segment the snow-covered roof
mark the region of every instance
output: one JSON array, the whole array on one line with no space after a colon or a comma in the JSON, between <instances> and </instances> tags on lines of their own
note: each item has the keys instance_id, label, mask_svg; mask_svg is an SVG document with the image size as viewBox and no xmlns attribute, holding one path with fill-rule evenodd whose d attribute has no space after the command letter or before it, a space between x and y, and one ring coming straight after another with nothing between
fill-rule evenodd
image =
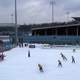
<instances>
[{"instance_id":1,"label":"snow-covered roof","mask_svg":"<svg viewBox=\"0 0 80 80\"><path fill-rule=\"evenodd\" d=\"M11 40L7 39L5 39L1 41L5 42L9 42Z\"/></svg>"},{"instance_id":2,"label":"snow-covered roof","mask_svg":"<svg viewBox=\"0 0 80 80\"><path fill-rule=\"evenodd\" d=\"M0 40L4 42L9 41L10 41L9 38L10 40L10 36L0 36Z\"/></svg>"},{"instance_id":3,"label":"snow-covered roof","mask_svg":"<svg viewBox=\"0 0 80 80\"><path fill-rule=\"evenodd\" d=\"M0 23L0 27L15 27L15 24L13 23ZM19 26L19 25L18 24L18 26Z\"/></svg>"},{"instance_id":4,"label":"snow-covered roof","mask_svg":"<svg viewBox=\"0 0 80 80\"><path fill-rule=\"evenodd\" d=\"M0 39L0 41L5 42L9 42L11 40L7 39Z\"/></svg>"},{"instance_id":5,"label":"snow-covered roof","mask_svg":"<svg viewBox=\"0 0 80 80\"><path fill-rule=\"evenodd\" d=\"M5 35L7 36L3 35L0 35L0 39L3 38L9 38L11 36Z\"/></svg>"}]
</instances>

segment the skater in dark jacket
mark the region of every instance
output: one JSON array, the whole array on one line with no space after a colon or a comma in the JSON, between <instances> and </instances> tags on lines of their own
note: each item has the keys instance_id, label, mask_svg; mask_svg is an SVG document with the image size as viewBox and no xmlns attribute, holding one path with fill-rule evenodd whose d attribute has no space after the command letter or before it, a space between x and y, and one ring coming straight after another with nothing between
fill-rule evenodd
<instances>
[{"instance_id":1,"label":"skater in dark jacket","mask_svg":"<svg viewBox=\"0 0 80 80\"><path fill-rule=\"evenodd\" d=\"M72 63L75 63L75 60L73 56L72 57Z\"/></svg>"},{"instance_id":2,"label":"skater in dark jacket","mask_svg":"<svg viewBox=\"0 0 80 80\"><path fill-rule=\"evenodd\" d=\"M0 55L0 61L4 60L5 55L3 53L1 54Z\"/></svg>"},{"instance_id":3,"label":"skater in dark jacket","mask_svg":"<svg viewBox=\"0 0 80 80\"><path fill-rule=\"evenodd\" d=\"M60 60L58 60L58 67L62 67L62 64Z\"/></svg>"},{"instance_id":4,"label":"skater in dark jacket","mask_svg":"<svg viewBox=\"0 0 80 80\"><path fill-rule=\"evenodd\" d=\"M30 51L28 51L28 57L30 57Z\"/></svg>"},{"instance_id":5,"label":"skater in dark jacket","mask_svg":"<svg viewBox=\"0 0 80 80\"><path fill-rule=\"evenodd\" d=\"M39 71L42 72L43 72L43 68L41 64L38 64Z\"/></svg>"},{"instance_id":6,"label":"skater in dark jacket","mask_svg":"<svg viewBox=\"0 0 80 80\"><path fill-rule=\"evenodd\" d=\"M62 53L60 54L63 60L67 61L67 59Z\"/></svg>"},{"instance_id":7,"label":"skater in dark jacket","mask_svg":"<svg viewBox=\"0 0 80 80\"><path fill-rule=\"evenodd\" d=\"M74 52L77 50L73 49L73 53Z\"/></svg>"}]
</instances>

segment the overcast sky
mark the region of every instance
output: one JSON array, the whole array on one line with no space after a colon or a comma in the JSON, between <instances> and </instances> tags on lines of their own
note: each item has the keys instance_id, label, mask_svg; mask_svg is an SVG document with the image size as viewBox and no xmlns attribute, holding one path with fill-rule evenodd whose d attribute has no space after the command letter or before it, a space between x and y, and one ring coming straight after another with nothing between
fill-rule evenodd
<instances>
[{"instance_id":1,"label":"overcast sky","mask_svg":"<svg viewBox=\"0 0 80 80\"><path fill-rule=\"evenodd\" d=\"M18 24L25 24L23 23L27 24L44 23L49 22L47 23L51 22L51 3L50 5L51 0L17 0L17 7L18 13L17 11L18 15ZM71 20L71 17L76 16L80 16L80 0L55 0L54 9L54 18L55 22ZM14 1L16 0L0 0L0 23L9 23L14 22Z\"/></svg>"}]
</instances>

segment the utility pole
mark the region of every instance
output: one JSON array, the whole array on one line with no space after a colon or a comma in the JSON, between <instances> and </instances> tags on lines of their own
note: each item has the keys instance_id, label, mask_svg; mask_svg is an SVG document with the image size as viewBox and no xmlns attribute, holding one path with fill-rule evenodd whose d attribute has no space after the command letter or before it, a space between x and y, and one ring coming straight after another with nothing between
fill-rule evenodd
<instances>
[{"instance_id":1,"label":"utility pole","mask_svg":"<svg viewBox=\"0 0 80 80\"><path fill-rule=\"evenodd\" d=\"M50 3L52 7L52 23L54 23L54 6L55 2L56 1L52 0Z\"/></svg>"},{"instance_id":2,"label":"utility pole","mask_svg":"<svg viewBox=\"0 0 80 80\"><path fill-rule=\"evenodd\" d=\"M18 38L17 29L17 1L15 0L15 34L16 46L18 42Z\"/></svg>"}]
</instances>

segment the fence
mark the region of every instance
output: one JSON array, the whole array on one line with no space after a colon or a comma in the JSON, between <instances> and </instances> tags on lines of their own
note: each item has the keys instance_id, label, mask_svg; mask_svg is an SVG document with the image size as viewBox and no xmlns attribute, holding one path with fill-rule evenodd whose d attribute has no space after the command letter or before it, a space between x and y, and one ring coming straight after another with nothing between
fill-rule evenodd
<instances>
[{"instance_id":1,"label":"fence","mask_svg":"<svg viewBox=\"0 0 80 80\"><path fill-rule=\"evenodd\" d=\"M80 36L24 36L23 38L23 42L32 43L46 43L59 44L80 44Z\"/></svg>"}]
</instances>

